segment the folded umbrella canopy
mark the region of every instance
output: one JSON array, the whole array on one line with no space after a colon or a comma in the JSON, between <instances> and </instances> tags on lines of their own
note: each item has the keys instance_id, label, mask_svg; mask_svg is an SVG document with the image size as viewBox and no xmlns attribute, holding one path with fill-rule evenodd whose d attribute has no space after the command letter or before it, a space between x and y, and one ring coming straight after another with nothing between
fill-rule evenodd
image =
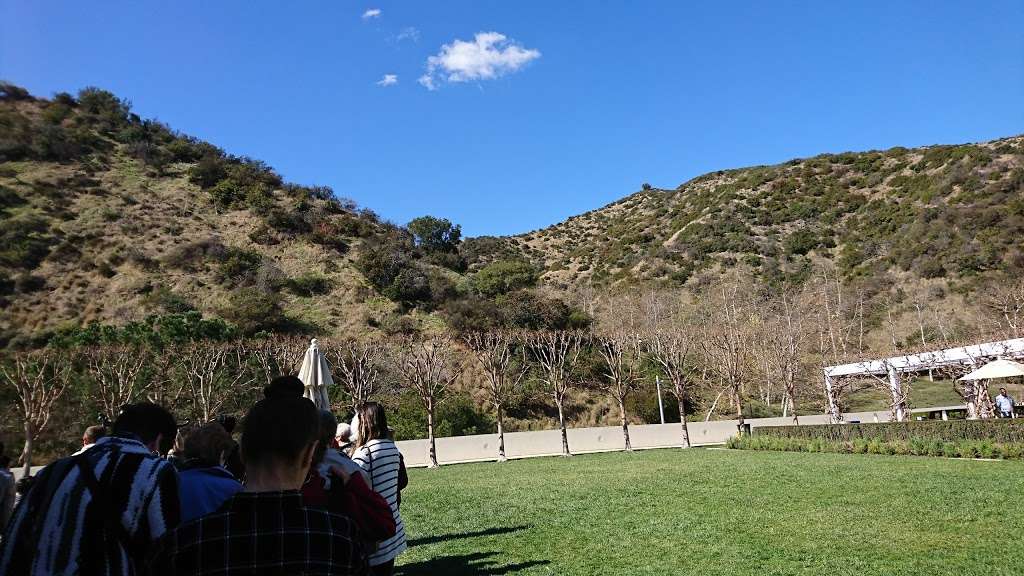
<instances>
[{"instance_id":1,"label":"folded umbrella canopy","mask_svg":"<svg viewBox=\"0 0 1024 576\"><path fill-rule=\"evenodd\" d=\"M1001 359L992 361L960 378L961 381L971 381L1012 377L1017 376L1024 376L1024 364L1019 363L1011 360Z\"/></svg>"},{"instance_id":2,"label":"folded umbrella canopy","mask_svg":"<svg viewBox=\"0 0 1024 576\"><path fill-rule=\"evenodd\" d=\"M319 350L317 340L313 339L310 346L305 354L298 376L305 386L304 397L309 398L320 409L329 410L330 406L327 387L334 384L327 361Z\"/></svg>"}]
</instances>

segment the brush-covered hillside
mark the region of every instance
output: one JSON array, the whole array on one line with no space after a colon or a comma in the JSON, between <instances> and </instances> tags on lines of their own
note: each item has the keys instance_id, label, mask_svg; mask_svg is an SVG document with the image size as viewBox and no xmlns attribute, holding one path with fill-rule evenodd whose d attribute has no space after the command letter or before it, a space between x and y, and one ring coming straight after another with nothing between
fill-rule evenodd
<instances>
[{"instance_id":1,"label":"brush-covered hillside","mask_svg":"<svg viewBox=\"0 0 1024 576\"><path fill-rule=\"evenodd\" d=\"M107 326L144 331L165 325L246 335L267 331L328 335L356 335L372 331L403 332L447 323L461 326L503 324L538 327L586 323L567 306L535 289L537 272L521 262L499 262L490 267L471 266L474 255L462 255L460 227L442 218L422 217L403 227L386 222L326 187L289 184L262 161L240 157L132 113L127 102L104 90L89 87L74 95L63 93L41 99L12 84L1 84L0 101L0 347L39 346L58 336L86 340L107 337Z\"/></svg>"},{"instance_id":2,"label":"brush-covered hillside","mask_svg":"<svg viewBox=\"0 0 1024 576\"><path fill-rule=\"evenodd\" d=\"M129 334L164 326L245 336L265 332L355 336L374 332L401 333L445 327L463 330L497 327L558 328L586 326L592 318L562 299L576 287L615 288L642 285L698 288L707 275L733 267L773 286L803 283L819 263L833 263L844 277L892 287L945 284L962 293L1024 272L1024 136L977 144L825 155L769 166L714 172L667 191L649 187L612 204L524 236L463 239L458 224L427 215L400 226L386 222L326 187L287 183L262 161L241 157L132 113L128 103L98 88L41 99L14 85L2 83L0 97L0 347L33 347L64 337L86 343L107 337L107 327L128 327ZM593 298L576 300L593 314Z\"/></svg>"},{"instance_id":3,"label":"brush-covered hillside","mask_svg":"<svg viewBox=\"0 0 1024 576\"><path fill-rule=\"evenodd\" d=\"M704 270L742 266L769 283L800 282L811 272L814 260L832 260L847 277L887 277L897 284L919 278L943 278L968 288L974 280L1004 273L1016 276L1024 272L1024 137L1019 136L985 143L822 155L776 165L720 171L700 176L670 191L648 187L602 208L500 243L503 250L519 250L544 267L546 282L565 287L583 284L602 286L648 282L685 284Z\"/></svg>"}]
</instances>

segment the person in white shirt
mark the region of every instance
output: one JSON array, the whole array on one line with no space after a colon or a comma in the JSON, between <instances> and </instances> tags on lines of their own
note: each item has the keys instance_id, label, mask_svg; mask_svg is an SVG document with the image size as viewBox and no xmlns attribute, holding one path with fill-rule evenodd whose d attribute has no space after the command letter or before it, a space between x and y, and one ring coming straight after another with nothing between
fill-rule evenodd
<instances>
[{"instance_id":1,"label":"person in white shirt","mask_svg":"<svg viewBox=\"0 0 1024 576\"><path fill-rule=\"evenodd\" d=\"M995 399L996 406L999 413L999 417L1004 418L1015 418L1014 409L1014 400L1010 397L1009 397L1005 388L1000 388L999 393Z\"/></svg>"}]
</instances>

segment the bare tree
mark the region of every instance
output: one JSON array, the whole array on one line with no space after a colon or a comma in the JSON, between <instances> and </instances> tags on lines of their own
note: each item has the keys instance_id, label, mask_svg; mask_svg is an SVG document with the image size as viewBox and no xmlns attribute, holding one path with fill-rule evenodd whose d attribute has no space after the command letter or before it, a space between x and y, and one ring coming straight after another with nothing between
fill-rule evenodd
<instances>
[{"instance_id":1,"label":"bare tree","mask_svg":"<svg viewBox=\"0 0 1024 576\"><path fill-rule=\"evenodd\" d=\"M246 349L241 345L224 344L220 345L208 342L195 342L184 347L179 355L186 386L190 394L193 418L205 423L213 419L232 395L252 384L252 379L245 367L246 357Z\"/></svg>"},{"instance_id":2,"label":"bare tree","mask_svg":"<svg viewBox=\"0 0 1024 576\"><path fill-rule=\"evenodd\" d=\"M298 337L276 336L258 340L251 340L244 343L244 347L260 366L267 385L276 377L282 375L297 375L309 343L305 338Z\"/></svg>"},{"instance_id":3,"label":"bare tree","mask_svg":"<svg viewBox=\"0 0 1024 576\"><path fill-rule=\"evenodd\" d=\"M817 283L818 304L823 312L821 319L833 364L838 364L841 358L848 358L852 353L864 351L864 296L862 291L851 296L849 287L844 285L838 273L833 266L826 264L820 267Z\"/></svg>"},{"instance_id":4,"label":"bare tree","mask_svg":"<svg viewBox=\"0 0 1024 576\"><path fill-rule=\"evenodd\" d=\"M641 341L637 334L619 331L596 336L596 341L600 355L604 361L604 377L597 380L594 384L614 399L618 405L624 440L624 448L627 452L632 450L629 434L625 402L629 395L640 387L641 383L640 363Z\"/></svg>"},{"instance_id":5,"label":"bare tree","mask_svg":"<svg viewBox=\"0 0 1024 576\"><path fill-rule=\"evenodd\" d=\"M570 456L565 416L565 400L568 392L576 382L578 364L584 338L583 332L575 331L551 331L537 332L527 335L525 339L533 359L540 366L540 380L544 384L547 395L551 396L557 408L562 442L562 456Z\"/></svg>"},{"instance_id":6,"label":"bare tree","mask_svg":"<svg viewBox=\"0 0 1024 576\"><path fill-rule=\"evenodd\" d=\"M24 466L24 476L30 475L33 448L35 439L46 429L51 416L54 403L61 397L68 385L72 362L66 353L59 353L47 350L37 352L15 353L8 361L0 365L3 381L17 396L25 435L25 443L20 459Z\"/></svg>"},{"instance_id":7,"label":"bare tree","mask_svg":"<svg viewBox=\"0 0 1024 576\"><path fill-rule=\"evenodd\" d=\"M92 347L84 353L85 366L92 379L96 384L104 416L110 421L116 420L122 406L132 403L139 397L147 392L149 385L152 381L145 378L145 368L152 356L146 349L139 347L119 346Z\"/></svg>"},{"instance_id":8,"label":"bare tree","mask_svg":"<svg viewBox=\"0 0 1024 576\"><path fill-rule=\"evenodd\" d=\"M723 385L734 405L740 432L744 431L743 396L743 385L750 358L750 340L747 325L749 313L743 304L739 286L735 283L721 286L706 303L700 321L701 349L705 362L710 370Z\"/></svg>"},{"instance_id":9,"label":"bare tree","mask_svg":"<svg viewBox=\"0 0 1024 576\"><path fill-rule=\"evenodd\" d=\"M348 399L347 408L352 408L369 400L381 392L382 380L381 375L387 350L386 345L380 341L372 340L359 341L352 339L328 341L325 350L329 361L335 372L335 381L342 386Z\"/></svg>"},{"instance_id":10,"label":"bare tree","mask_svg":"<svg viewBox=\"0 0 1024 576\"><path fill-rule=\"evenodd\" d=\"M992 323L1004 338L1019 338L1024 332L1024 280L1018 280L1013 282L1005 282L999 283L992 287L984 297L983 302L986 309L993 321Z\"/></svg>"},{"instance_id":11,"label":"bare tree","mask_svg":"<svg viewBox=\"0 0 1024 576\"><path fill-rule=\"evenodd\" d=\"M465 335L464 340L472 352L475 360L483 371L486 378L486 391L495 410L498 439L498 461L503 462L507 459L505 451L503 417L505 405L508 401L519 389L529 366L517 353L517 342L512 333L506 330L494 330L483 332L471 332Z\"/></svg>"},{"instance_id":12,"label":"bare tree","mask_svg":"<svg viewBox=\"0 0 1024 576\"><path fill-rule=\"evenodd\" d=\"M178 378L181 365L177 351L162 350L154 352L151 363L147 371L147 388L146 397L148 401L171 409L180 405L182 396L187 385L186 379Z\"/></svg>"},{"instance_id":13,"label":"bare tree","mask_svg":"<svg viewBox=\"0 0 1024 576\"><path fill-rule=\"evenodd\" d=\"M659 366L664 375L672 384L671 390L677 401L681 421L682 437L682 446L688 449L691 445L688 430L686 414L684 405L690 379L689 375L692 350L694 346L692 335L681 326L676 326L666 329L659 329L648 334L645 338L647 350L650 356Z\"/></svg>"},{"instance_id":14,"label":"bare tree","mask_svg":"<svg viewBox=\"0 0 1024 576\"><path fill-rule=\"evenodd\" d=\"M799 421L796 408L799 384L804 373L803 359L805 355L804 347L806 340L805 317L803 303L799 298L783 292L768 307L768 317L762 329L762 349L768 368L781 378L785 394L783 401L783 415L790 411L794 424L798 425Z\"/></svg>"},{"instance_id":15,"label":"bare tree","mask_svg":"<svg viewBox=\"0 0 1024 576\"><path fill-rule=\"evenodd\" d=\"M399 352L399 366L403 384L418 394L427 413L428 453L428 467L433 468L438 467L436 452L435 425L435 410L438 402L451 385L462 373L463 365L454 344L454 339L449 335L436 335L420 341L407 339L401 344Z\"/></svg>"}]
</instances>

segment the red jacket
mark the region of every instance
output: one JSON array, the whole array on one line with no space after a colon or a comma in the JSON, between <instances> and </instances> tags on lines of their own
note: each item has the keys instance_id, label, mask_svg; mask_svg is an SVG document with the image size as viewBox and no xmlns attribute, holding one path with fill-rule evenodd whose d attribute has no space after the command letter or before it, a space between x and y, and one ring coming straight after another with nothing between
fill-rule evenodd
<instances>
[{"instance_id":1,"label":"red jacket","mask_svg":"<svg viewBox=\"0 0 1024 576\"><path fill-rule=\"evenodd\" d=\"M348 482L344 483L336 476L331 477L331 489L325 489L326 481L317 471L311 470L310 474L302 488L303 502L309 506L326 507L329 511L347 516L353 520L365 540L375 542L383 541L395 535L396 526L391 507L384 498L368 487L360 474L356 473L351 475Z\"/></svg>"}]
</instances>

